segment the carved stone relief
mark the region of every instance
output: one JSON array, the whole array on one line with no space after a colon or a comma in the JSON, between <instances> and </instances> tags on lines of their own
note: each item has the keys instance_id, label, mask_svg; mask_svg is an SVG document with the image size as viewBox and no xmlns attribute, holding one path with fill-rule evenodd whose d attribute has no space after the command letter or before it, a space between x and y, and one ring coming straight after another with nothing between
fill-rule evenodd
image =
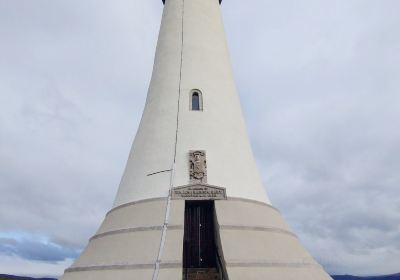
<instances>
[{"instance_id":1,"label":"carved stone relief","mask_svg":"<svg viewBox=\"0 0 400 280\"><path fill-rule=\"evenodd\" d=\"M190 151L189 159L190 173L190 184L201 183L206 184L207 182L207 168L206 155L205 151Z\"/></svg>"}]
</instances>

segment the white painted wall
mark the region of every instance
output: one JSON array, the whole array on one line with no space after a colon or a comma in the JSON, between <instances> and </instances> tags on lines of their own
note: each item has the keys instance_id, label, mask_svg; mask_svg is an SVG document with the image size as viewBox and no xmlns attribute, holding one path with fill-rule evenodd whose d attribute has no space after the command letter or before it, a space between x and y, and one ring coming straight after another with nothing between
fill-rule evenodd
<instances>
[{"instance_id":1,"label":"white painted wall","mask_svg":"<svg viewBox=\"0 0 400 280\"><path fill-rule=\"evenodd\" d=\"M167 196L170 185L171 171L152 176L146 175L172 168L176 149L176 165L173 186L179 186L189 184L188 154L190 150L206 150L208 169L208 183L227 188L227 196L246 198L269 203L254 160L248 138L238 96L235 88L218 0L166 0L155 59L153 74L143 115L121 183L114 206L149 198ZM204 112L189 111L190 93L192 89L200 89L203 94Z\"/></svg>"}]
</instances>

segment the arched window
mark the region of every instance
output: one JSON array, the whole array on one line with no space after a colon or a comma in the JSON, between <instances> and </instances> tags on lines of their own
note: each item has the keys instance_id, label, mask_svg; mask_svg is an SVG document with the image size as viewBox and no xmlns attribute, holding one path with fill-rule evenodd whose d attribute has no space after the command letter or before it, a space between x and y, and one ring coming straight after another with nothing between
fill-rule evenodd
<instances>
[{"instance_id":1,"label":"arched window","mask_svg":"<svg viewBox=\"0 0 400 280\"><path fill-rule=\"evenodd\" d=\"M197 90L195 90L191 92L191 110L194 111L201 111L203 110L202 101L202 93L199 91Z\"/></svg>"}]
</instances>

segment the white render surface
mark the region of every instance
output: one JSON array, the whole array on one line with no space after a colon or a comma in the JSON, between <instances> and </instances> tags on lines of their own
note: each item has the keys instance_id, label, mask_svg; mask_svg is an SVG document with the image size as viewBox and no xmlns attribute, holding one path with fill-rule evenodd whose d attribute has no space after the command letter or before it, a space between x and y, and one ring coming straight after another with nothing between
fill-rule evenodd
<instances>
[{"instance_id":1,"label":"white render surface","mask_svg":"<svg viewBox=\"0 0 400 280\"><path fill-rule=\"evenodd\" d=\"M327 280L331 278L304 248L301 244L297 236L287 226L278 210L268 205L246 200L235 199L224 201L216 201L215 206L223 257L225 264L229 280L257 280L266 279L287 280L291 279L296 280Z\"/></svg>"},{"instance_id":2,"label":"white render surface","mask_svg":"<svg viewBox=\"0 0 400 280\"><path fill-rule=\"evenodd\" d=\"M232 73L218 0L167 0L165 5L150 87L142 119L120 186L114 206L144 199L168 196L172 172L165 172L150 176L146 175L171 169L174 163L176 146L176 162L173 187L189 184L188 158L190 150L207 150L208 184L226 188L228 196L246 198L265 202L269 202L260 178L250 146ZM190 111L190 94L193 89L201 90L203 97L203 111Z\"/></svg>"},{"instance_id":3,"label":"white render surface","mask_svg":"<svg viewBox=\"0 0 400 280\"><path fill-rule=\"evenodd\" d=\"M127 269L123 270L109 270L87 271L75 273L67 273L60 279L63 280L129 280L138 280L151 279L154 269L150 269L130 270Z\"/></svg>"},{"instance_id":4,"label":"white render surface","mask_svg":"<svg viewBox=\"0 0 400 280\"><path fill-rule=\"evenodd\" d=\"M78 258L60 279L65 280L94 279L98 280L133 279L152 279L159 250L165 213L166 199L156 199L143 201L115 209L108 213L101 227ZM165 241L164 250L161 260L161 265L158 279L179 279L176 275L182 276L182 264L184 217L184 201L172 201L169 228ZM167 278L172 275L176 277Z\"/></svg>"},{"instance_id":5,"label":"white render surface","mask_svg":"<svg viewBox=\"0 0 400 280\"><path fill-rule=\"evenodd\" d=\"M300 268L296 267L288 267L284 268L274 267L258 267L246 268L236 267L230 269L230 276L229 280L312 280L316 279L321 280L333 280L330 276L324 272L322 268L312 269L305 267Z\"/></svg>"}]
</instances>

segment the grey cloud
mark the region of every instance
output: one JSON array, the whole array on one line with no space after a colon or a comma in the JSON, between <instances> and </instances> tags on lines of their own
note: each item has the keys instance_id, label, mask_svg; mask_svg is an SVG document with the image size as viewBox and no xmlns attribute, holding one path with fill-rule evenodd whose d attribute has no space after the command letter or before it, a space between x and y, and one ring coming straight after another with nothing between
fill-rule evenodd
<instances>
[{"instance_id":1,"label":"grey cloud","mask_svg":"<svg viewBox=\"0 0 400 280\"><path fill-rule=\"evenodd\" d=\"M281 209L288 222L314 256L332 273L372 274L397 272L400 255L400 202L399 195L400 173L400 131L398 127L400 116L400 40L398 11L400 4L397 0L342 0L329 2L313 0L253 1L230 0L223 2L222 7L235 75L255 155L267 189L273 203ZM58 246L76 250L84 246L111 205L141 114L150 77L162 6L159 1L125 0L111 1L4 1L0 1L0 131L0 231L17 231L48 236ZM36 251L20 255L32 257Z\"/></svg>"},{"instance_id":2,"label":"grey cloud","mask_svg":"<svg viewBox=\"0 0 400 280\"><path fill-rule=\"evenodd\" d=\"M139 4L129 1L100 2L96 1L56 1L23 1L16 3L0 0L0 33L2 40L0 51L3 62L0 66L0 136L0 186L3 194L0 198L0 231L17 231L50 234L57 243L82 248L110 206L117 187L144 102L147 84L151 71L153 54L150 50L154 50L161 7L158 3L145 6L140 13L133 16ZM147 33L136 32L143 24L154 31ZM92 202L88 205L88 197Z\"/></svg>"},{"instance_id":3,"label":"grey cloud","mask_svg":"<svg viewBox=\"0 0 400 280\"><path fill-rule=\"evenodd\" d=\"M65 259L74 258L78 256L79 251L75 249L68 248L62 247L57 244L26 239L19 240L8 238L0 238L0 254L15 255L23 258L29 260L49 262L55 262L64 261Z\"/></svg>"},{"instance_id":4,"label":"grey cloud","mask_svg":"<svg viewBox=\"0 0 400 280\"><path fill-rule=\"evenodd\" d=\"M254 150L267 189L274 204L278 206L311 253L332 273L372 274L398 272L399 247L400 201L399 197L400 135L398 128L400 116L400 57L397 51L400 47L399 19L395 14L400 5L394 1L337 1L333 2L307 1L282 1L278 4L271 1L262 4L263 9L255 9L256 2L248 5L232 0L224 9L234 68Z\"/></svg>"}]
</instances>

